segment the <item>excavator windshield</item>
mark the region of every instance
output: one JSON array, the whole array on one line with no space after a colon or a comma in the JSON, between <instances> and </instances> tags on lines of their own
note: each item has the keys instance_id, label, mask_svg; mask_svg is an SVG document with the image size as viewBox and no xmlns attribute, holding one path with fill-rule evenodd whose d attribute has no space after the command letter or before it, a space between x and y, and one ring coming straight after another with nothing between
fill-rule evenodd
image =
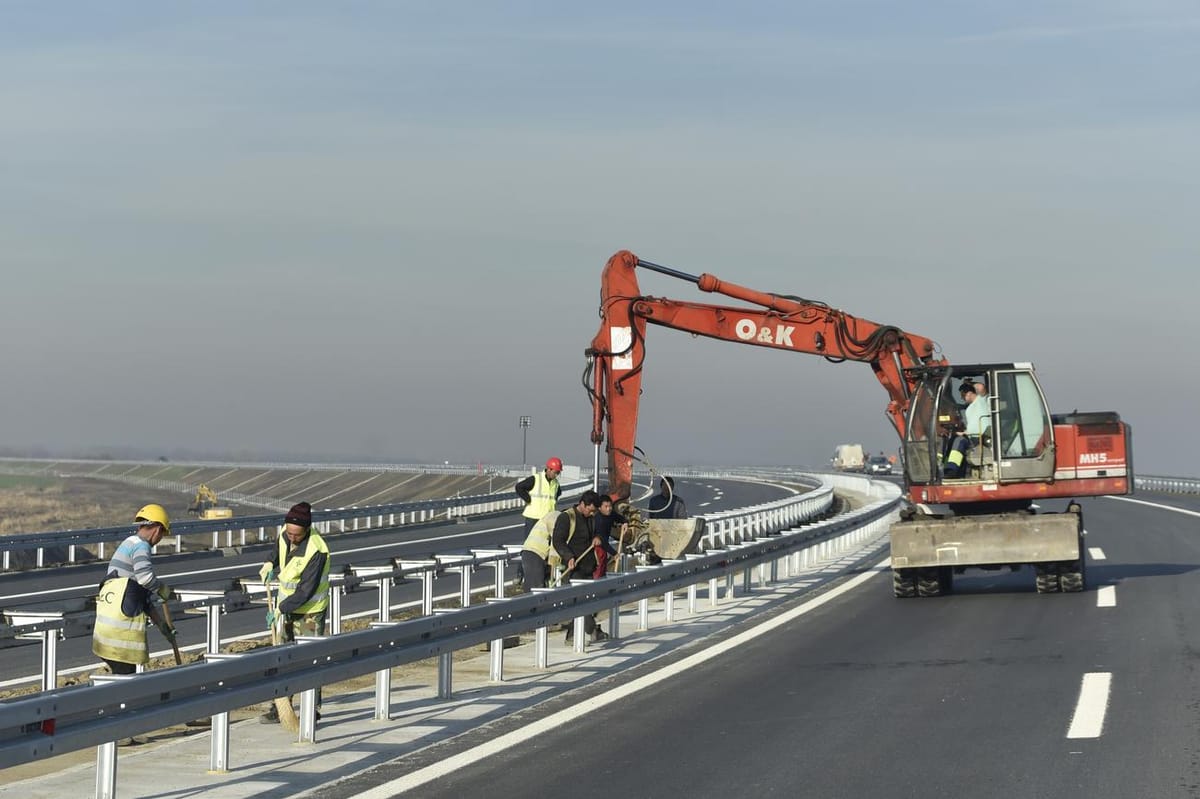
<instances>
[{"instance_id":1,"label":"excavator windshield","mask_svg":"<svg viewBox=\"0 0 1200 799\"><path fill-rule=\"evenodd\" d=\"M1054 433L1046 403L1031 363L1011 364L982 364L922 369L918 375L904 445L906 474L911 485L934 485L963 482L1007 483L1048 480L1054 477ZM947 469L956 448L962 458L961 470Z\"/></svg>"}]
</instances>

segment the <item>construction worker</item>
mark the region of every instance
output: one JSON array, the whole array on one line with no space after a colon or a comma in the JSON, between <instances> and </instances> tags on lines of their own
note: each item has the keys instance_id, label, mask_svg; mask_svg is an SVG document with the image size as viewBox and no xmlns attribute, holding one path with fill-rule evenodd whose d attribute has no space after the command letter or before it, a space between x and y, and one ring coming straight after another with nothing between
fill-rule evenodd
<instances>
[{"instance_id":1,"label":"construction worker","mask_svg":"<svg viewBox=\"0 0 1200 799\"><path fill-rule=\"evenodd\" d=\"M674 519L682 519L687 517L686 504L674 491L674 478L665 475L660 478L660 492L649 500L648 507L649 518Z\"/></svg>"},{"instance_id":2,"label":"construction worker","mask_svg":"<svg viewBox=\"0 0 1200 799\"><path fill-rule=\"evenodd\" d=\"M594 517L602 498L593 490L586 490L575 505L559 514L553 528L551 545L564 567L562 582L567 584L573 580L592 579L597 567L599 552L603 552L603 543L594 531ZM594 643L610 638L596 622L594 614L585 615L585 631ZM566 640L572 640L574 625L569 623L566 630Z\"/></svg>"},{"instance_id":3,"label":"construction worker","mask_svg":"<svg viewBox=\"0 0 1200 799\"><path fill-rule=\"evenodd\" d=\"M552 457L547 460L543 471L534 474L516 483L514 487L516 494L526 504L522 513L524 524L523 535L528 538L535 524L549 513L555 510L561 491L558 479L563 467L561 459L557 457ZM519 584L524 583L524 566L521 560L517 561L517 580Z\"/></svg>"},{"instance_id":4,"label":"construction worker","mask_svg":"<svg viewBox=\"0 0 1200 799\"><path fill-rule=\"evenodd\" d=\"M174 596L174 591L156 576L151 559L152 550L170 531L170 521L166 510L159 504L147 504L135 514L136 531L120 544L111 559L96 599L96 616L92 646L93 652L104 660L114 674L132 674L149 661L146 626L148 613L168 641L174 642L176 631L166 621L161 609L162 603Z\"/></svg>"},{"instance_id":5,"label":"construction worker","mask_svg":"<svg viewBox=\"0 0 1200 799\"><path fill-rule=\"evenodd\" d=\"M282 639L287 642L294 641L297 633L312 636L324 636L329 597L330 551L320 534L313 530L311 506L305 501L292 506L285 517L283 530L279 537L273 558L262 565L259 574L265 584L279 577L278 603L274 611L268 611L267 620L268 628L273 628L278 617L282 617ZM260 720L264 723L279 723L278 714L274 705ZM320 708L321 694L318 690L316 707Z\"/></svg>"}]
</instances>

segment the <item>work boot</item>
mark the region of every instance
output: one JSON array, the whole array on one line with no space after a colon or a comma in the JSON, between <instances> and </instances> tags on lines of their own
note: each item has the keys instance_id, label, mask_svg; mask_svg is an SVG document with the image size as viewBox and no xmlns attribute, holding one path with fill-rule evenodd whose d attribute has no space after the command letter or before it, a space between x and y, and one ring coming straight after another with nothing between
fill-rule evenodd
<instances>
[{"instance_id":1,"label":"work boot","mask_svg":"<svg viewBox=\"0 0 1200 799\"><path fill-rule=\"evenodd\" d=\"M147 741L143 738L131 737L119 740L118 742L118 746L123 747L144 745Z\"/></svg>"},{"instance_id":2,"label":"work boot","mask_svg":"<svg viewBox=\"0 0 1200 799\"><path fill-rule=\"evenodd\" d=\"M276 707L272 704L267 712L259 716L259 722L263 724L279 724L280 721Z\"/></svg>"},{"instance_id":3,"label":"work boot","mask_svg":"<svg viewBox=\"0 0 1200 799\"><path fill-rule=\"evenodd\" d=\"M602 629L598 623L591 637L591 641L594 643L609 640L610 636L602 630Z\"/></svg>"}]
</instances>

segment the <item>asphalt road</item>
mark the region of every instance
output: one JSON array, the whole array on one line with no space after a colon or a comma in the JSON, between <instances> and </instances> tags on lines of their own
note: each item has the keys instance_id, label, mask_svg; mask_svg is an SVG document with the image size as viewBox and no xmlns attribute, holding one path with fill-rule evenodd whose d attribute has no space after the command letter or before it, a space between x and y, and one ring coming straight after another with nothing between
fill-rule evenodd
<instances>
[{"instance_id":1,"label":"asphalt road","mask_svg":"<svg viewBox=\"0 0 1200 799\"><path fill-rule=\"evenodd\" d=\"M523 521L515 512L458 523L446 523L354 532L327 538L333 553L332 568L337 571L350 564L364 566L388 563L391 558L418 559L522 542ZM0 575L0 609L43 608L93 595L107 564L93 563ZM269 552L268 545L253 545L239 552L155 555L156 573L173 587L216 588L235 578L258 578L256 573ZM780 486L729 480L680 479L675 486L693 516L762 503L793 493ZM2 649L6 672L0 679L0 689L34 678L41 669L41 646L35 641ZM264 607L226 614L221 619L221 639L265 634ZM84 636L58 642L58 667L62 674L97 663L90 649L90 637ZM207 627L202 614L174 618L183 650L202 651ZM378 592L371 587L364 587L343 597L343 615L368 614L378 607ZM392 588L392 605L420 602L420 581L414 580ZM457 597L460 588L457 574L435 580L435 597ZM476 574L473 583L479 587L490 586L494 580L489 569ZM152 652L165 649L166 642L153 630L149 632ZM635 485L635 498L646 492L648 487Z\"/></svg>"},{"instance_id":2,"label":"asphalt road","mask_svg":"<svg viewBox=\"0 0 1200 799\"><path fill-rule=\"evenodd\" d=\"M551 734L447 774L420 789L421 796L532 796L560 792L575 797L647 796L962 797L1200 797L1200 501L1142 495L1134 501L1102 498L1085 501L1089 586L1082 594L1037 595L1030 570L960 576L950 597L896 601L885 570L820 608L630 699L603 708ZM1141 503L1161 502L1191 512L1176 512Z\"/></svg>"}]
</instances>

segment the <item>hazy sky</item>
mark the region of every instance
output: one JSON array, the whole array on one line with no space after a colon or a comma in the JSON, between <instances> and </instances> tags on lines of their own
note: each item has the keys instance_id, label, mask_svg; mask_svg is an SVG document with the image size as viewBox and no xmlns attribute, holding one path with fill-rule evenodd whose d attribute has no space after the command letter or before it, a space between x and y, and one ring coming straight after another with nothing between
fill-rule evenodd
<instances>
[{"instance_id":1,"label":"hazy sky","mask_svg":"<svg viewBox=\"0 0 1200 799\"><path fill-rule=\"evenodd\" d=\"M0 446L87 450L110 447L247 456L277 454L516 463L522 458L518 416L530 414L529 458L591 463L590 409L580 383L585 348L596 331L600 270L615 250L764 290L802 295L936 339L953 362L1033 360L1055 410L1118 410L1132 424L1141 472L1196 475L1195 267L1200 260L1200 12L1194 2L657 2L48 3L0 1L0 372L4 377ZM656 463L822 464L841 441L895 450L883 393L867 368L650 329L639 443ZM689 284L647 273L641 287L650 294L713 302Z\"/></svg>"}]
</instances>

